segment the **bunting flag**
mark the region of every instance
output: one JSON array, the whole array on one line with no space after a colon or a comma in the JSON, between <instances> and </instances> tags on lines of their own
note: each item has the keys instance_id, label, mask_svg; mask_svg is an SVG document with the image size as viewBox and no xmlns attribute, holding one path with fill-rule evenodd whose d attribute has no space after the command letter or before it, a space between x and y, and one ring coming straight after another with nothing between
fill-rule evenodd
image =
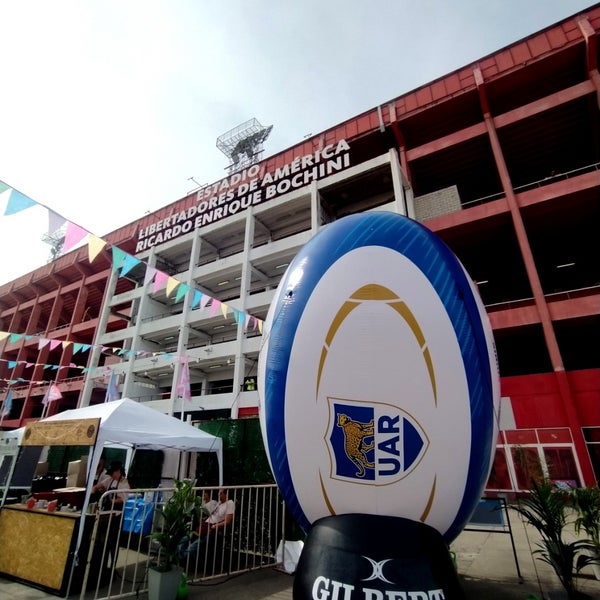
<instances>
[{"instance_id":1,"label":"bunting flag","mask_svg":"<svg viewBox=\"0 0 600 600\"><path fill-rule=\"evenodd\" d=\"M62 398L62 394L59 389L57 385L53 382L48 388L42 400L42 405L46 406L50 403L61 398Z\"/></svg>"},{"instance_id":2,"label":"bunting flag","mask_svg":"<svg viewBox=\"0 0 600 600\"><path fill-rule=\"evenodd\" d=\"M146 272L144 280L144 287L148 284L153 280L155 275L156 275L157 271L155 268L148 265L146 268Z\"/></svg>"},{"instance_id":3,"label":"bunting flag","mask_svg":"<svg viewBox=\"0 0 600 600\"><path fill-rule=\"evenodd\" d=\"M178 384L176 389L177 397L190 401L192 400L191 391L190 376L188 360L185 357L181 362L181 366Z\"/></svg>"},{"instance_id":4,"label":"bunting flag","mask_svg":"<svg viewBox=\"0 0 600 600\"><path fill-rule=\"evenodd\" d=\"M9 415L12 409L13 398L12 393L12 389L9 389L4 401L3 406L1 417L5 417Z\"/></svg>"},{"instance_id":5,"label":"bunting flag","mask_svg":"<svg viewBox=\"0 0 600 600\"><path fill-rule=\"evenodd\" d=\"M67 228L63 245L62 252L66 252L71 249L80 241L90 233L81 227L72 222L67 221Z\"/></svg>"},{"instance_id":6,"label":"bunting flag","mask_svg":"<svg viewBox=\"0 0 600 600\"><path fill-rule=\"evenodd\" d=\"M125 259L121 268L120 276L122 277L126 275L129 271L141 263L142 261L131 255L125 254Z\"/></svg>"},{"instance_id":7,"label":"bunting flag","mask_svg":"<svg viewBox=\"0 0 600 600\"><path fill-rule=\"evenodd\" d=\"M185 295L190 291L190 286L186 284L182 283L181 283L177 289L177 291L175 299L175 303L176 303L180 302Z\"/></svg>"},{"instance_id":8,"label":"bunting flag","mask_svg":"<svg viewBox=\"0 0 600 600\"><path fill-rule=\"evenodd\" d=\"M163 288L166 284L169 277L166 273L157 270L154 280L153 293L156 293Z\"/></svg>"},{"instance_id":9,"label":"bunting flag","mask_svg":"<svg viewBox=\"0 0 600 600\"><path fill-rule=\"evenodd\" d=\"M109 381L108 386L106 391L105 402L110 402L119 399L119 392L117 384L117 377L115 372L111 370L110 378Z\"/></svg>"},{"instance_id":10,"label":"bunting flag","mask_svg":"<svg viewBox=\"0 0 600 600\"><path fill-rule=\"evenodd\" d=\"M112 252L112 271L118 271L120 267L121 267L125 260L126 253L118 247L113 245L111 248Z\"/></svg>"},{"instance_id":11,"label":"bunting flag","mask_svg":"<svg viewBox=\"0 0 600 600\"><path fill-rule=\"evenodd\" d=\"M171 294L177 287L181 283L176 278L169 276L167 280L166 290L166 294L168 298Z\"/></svg>"},{"instance_id":12,"label":"bunting flag","mask_svg":"<svg viewBox=\"0 0 600 600\"><path fill-rule=\"evenodd\" d=\"M202 292L198 291L200 290L195 290L191 307L193 309L199 304L202 297Z\"/></svg>"},{"instance_id":13,"label":"bunting flag","mask_svg":"<svg viewBox=\"0 0 600 600\"><path fill-rule=\"evenodd\" d=\"M144 286L154 281L153 293L157 293L166 286L166 294L168 298L176 291L175 302L180 302L187 293L193 292L192 309L198 308L203 309L210 304L210 316L215 317L220 311L226 319L229 308L233 311L235 323L244 323L247 327L252 318L255 330L258 322L258 328L262 333L262 322L251 315L233 309L226 304L203 293L178 280L174 277L144 263L139 259L112 245L112 270L119 273L120 278L124 276L132 269L141 264L146 267ZM103 240L80 226L66 219L46 206L25 195L4 182L0 180L0 195L9 198L3 215L11 215L37 205L48 210L48 235L53 234L66 224L65 237L62 249L63 253L68 251L78 244L83 238L88 237L88 253L89 263L93 262L108 244ZM49 340L39 340L38 350L49 344ZM11 344L24 336L11 333ZM54 340L51 344L51 349L55 348L58 342ZM6 337L4 332L0 332L0 341ZM80 344L74 349L74 353L82 349ZM35 336L25 336L29 339Z\"/></svg>"},{"instance_id":14,"label":"bunting flag","mask_svg":"<svg viewBox=\"0 0 600 600\"><path fill-rule=\"evenodd\" d=\"M106 245L105 241L97 237L90 233L88 241L88 256L90 264L92 263Z\"/></svg>"},{"instance_id":15,"label":"bunting flag","mask_svg":"<svg viewBox=\"0 0 600 600\"><path fill-rule=\"evenodd\" d=\"M48 235L51 235L64 225L67 220L60 215L51 210L48 210L48 229L47 231Z\"/></svg>"},{"instance_id":16,"label":"bunting flag","mask_svg":"<svg viewBox=\"0 0 600 600\"><path fill-rule=\"evenodd\" d=\"M31 207L37 205L37 202L19 192L13 188L11 188L8 203L5 210L4 215L6 216L18 213Z\"/></svg>"}]
</instances>

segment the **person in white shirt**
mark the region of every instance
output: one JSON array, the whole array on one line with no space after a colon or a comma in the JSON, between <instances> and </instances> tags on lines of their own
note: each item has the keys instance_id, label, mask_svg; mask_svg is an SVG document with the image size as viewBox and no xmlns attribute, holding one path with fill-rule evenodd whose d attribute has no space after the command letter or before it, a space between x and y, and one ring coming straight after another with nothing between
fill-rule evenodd
<instances>
[{"instance_id":1,"label":"person in white shirt","mask_svg":"<svg viewBox=\"0 0 600 600\"><path fill-rule=\"evenodd\" d=\"M213 500L207 499L207 492L204 493L205 503L210 505L210 512L206 518L201 524L197 532L198 538L190 543L190 538L185 537L179 547L180 559L185 560L190 555L195 555L198 551L199 545L204 544L212 532L216 532L222 530L233 522L235 510L235 505L233 501L228 498L228 491L225 489L219 489L219 503Z\"/></svg>"},{"instance_id":2,"label":"person in white shirt","mask_svg":"<svg viewBox=\"0 0 600 600\"><path fill-rule=\"evenodd\" d=\"M219 501L216 507L208 517L206 520L209 526L209 530L215 530L221 528L223 528L232 523L235 510L235 506L233 500L228 499L228 491L222 488L219 492Z\"/></svg>"}]
</instances>

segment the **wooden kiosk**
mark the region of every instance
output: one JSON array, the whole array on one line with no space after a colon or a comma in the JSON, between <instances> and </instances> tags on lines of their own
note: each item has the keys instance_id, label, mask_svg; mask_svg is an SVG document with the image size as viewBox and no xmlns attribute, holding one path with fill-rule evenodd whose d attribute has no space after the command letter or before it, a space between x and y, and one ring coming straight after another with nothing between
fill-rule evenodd
<instances>
[{"instance_id":1,"label":"wooden kiosk","mask_svg":"<svg viewBox=\"0 0 600 600\"><path fill-rule=\"evenodd\" d=\"M222 439L142 404L125 398L58 413L41 421L27 425L20 442L20 446L89 446L84 501L78 505L82 512L49 512L45 508L29 509L23 504L6 505L0 511L0 573L62 596L81 590L87 565L86 558L91 556L87 581L102 581L106 566L97 558L103 556L97 546L90 547L96 519L108 519L102 531L108 531L112 524L121 524L111 511L87 515L87 510L92 484L89 473L95 473L103 448L111 445L133 449L163 450L169 448L185 452L215 452L219 467L219 486L223 480Z\"/></svg>"},{"instance_id":2,"label":"wooden kiosk","mask_svg":"<svg viewBox=\"0 0 600 600\"><path fill-rule=\"evenodd\" d=\"M66 595L70 582L70 591L78 591L81 587L84 565L73 568L73 560L80 528L84 519L82 540L80 549L86 552L89 548L91 532L95 516L74 512L49 512L47 508L29 508L24 504L4 505L0 511L0 573L62 596ZM86 445L93 447L96 441L101 419L83 419L78 421L36 422L27 426L21 442L22 446Z\"/></svg>"}]
</instances>

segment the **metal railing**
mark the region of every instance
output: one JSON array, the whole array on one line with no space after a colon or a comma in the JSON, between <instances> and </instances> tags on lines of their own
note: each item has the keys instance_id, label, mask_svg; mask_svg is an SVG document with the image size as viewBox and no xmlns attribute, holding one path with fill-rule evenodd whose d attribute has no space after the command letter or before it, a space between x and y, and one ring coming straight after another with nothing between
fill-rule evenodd
<instances>
[{"instance_id":1,"label":"metal railing","mask_svg":"<svg viewBox=\"0 0 600 600\"><path fill-rule=\"evenodd\" d=\"M148 590L147 570L158 563L160 548L150 537L151 531L161 531L160 507L173 491L173 488L132 489L122 512L98 511L87 515L78 556L78 564L72 571L69 597L78 597L82 600L108 600L112 598L137 597ZM277 547L284 539L285 507L277 486L273 485L236 486L228 487L228 498L234 502L235 512L232 524L207 536L205 542L198 545L198 551L190 554L183 553L180 564L191 584L257 569L277 565ZM200 498L207 489L216 500L219 488L199 487L195 491ZM105 492L103 498L108 498L115 491Z\"/></svg>"}]
</instances>

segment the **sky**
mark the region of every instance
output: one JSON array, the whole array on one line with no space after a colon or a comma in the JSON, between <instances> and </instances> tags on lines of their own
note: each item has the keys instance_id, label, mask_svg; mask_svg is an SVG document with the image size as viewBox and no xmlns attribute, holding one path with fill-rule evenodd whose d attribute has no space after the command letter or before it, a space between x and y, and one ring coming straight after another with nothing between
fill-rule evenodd
<instances>
[{"instance_id":1,"label":"sky","mask_svg":"<svg viewBox=\"0 0 600 600\"><path fill-rule=\"evenodd\" d=\"M183 197L200 184L213 183L227 175L228 158L216 147L217 137L252 118L274 127L264 146L266 157L414 89L591 6L592 0L225 0L0 0L0 180L40 204L15 215L4 216L8 193L0 195L0 285L47 263L51 247L41 240L48 227L48 209L99 237Z\"/></svg>"}]
</instances>

